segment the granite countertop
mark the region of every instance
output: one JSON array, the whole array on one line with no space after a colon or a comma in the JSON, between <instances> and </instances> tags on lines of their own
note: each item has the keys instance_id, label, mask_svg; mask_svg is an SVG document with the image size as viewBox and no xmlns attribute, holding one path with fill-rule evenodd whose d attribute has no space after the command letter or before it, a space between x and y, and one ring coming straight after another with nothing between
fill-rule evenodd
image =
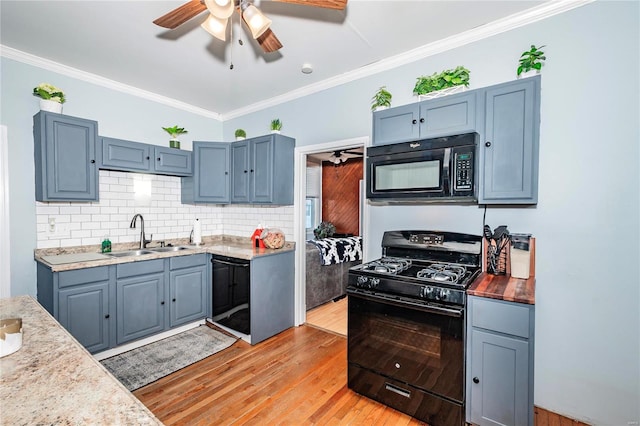
<instances>
[{"instance_id":1,"label":"granite countertop","mask_svg":"<svg viewBox=\"0 0 640 426\"><path fill-rule=\"evenodd\" d=\"M202 253L207 253L248 260L258 257L278 254L284 252L295 250L295 243L287 241L282 249L268 249L252 247L251 238L223 235L203 237L202 244L198 246L190 245L188 239L182 239L166 240L165 243L175 246L187 247L189 249L172 252L157 252L136 256L112 257L105 255L100 255L100 245L42 249L34 249L34 259L50 268L54 272L141 261ZM48 256L60 256L80 253L85 254L94 253L100 259L90 260L72 261L68 263L62 263L58 264L47 261ZM115 244L112 248L112 252L135 250L139 248L139 243ZM159 242L154 242L148 245L147 249L159 248Z\"/></svg>"},{"instance_id":2,"label":"granite countertop","mask_svg":"<svg viewBox=\"0 0 640 426\"><path fill-rule=\"evenodd\" d=\"M475 296L529 304L535 304L535 277L531 277L527 279L514 278L509 275L493 275L483 272L479 276L471 285L467 290L467 294Z\"/></svg>"},{"instance_id":3,"label":"granite countertop","mask_svg":"<svg viewBox=\"0 0 640 426\"><path fill-rule=\"evenodd\" d=\"M0 317L5 318L23 318L23 345L18 351L0 359L0 425L163 425L160 421L97 361L29 295L0 300Z\"/></svg>"}]
</instances>

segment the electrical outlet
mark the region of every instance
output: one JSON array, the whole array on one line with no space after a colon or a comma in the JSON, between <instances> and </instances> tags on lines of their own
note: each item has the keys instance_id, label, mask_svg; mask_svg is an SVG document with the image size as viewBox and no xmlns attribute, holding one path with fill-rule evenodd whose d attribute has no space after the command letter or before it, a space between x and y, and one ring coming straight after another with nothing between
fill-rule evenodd
<instances>
[{"instance_id":1,"label":"electrical outlet","mask_svg":"<svg viewBox=\"0 0 640 426\"><path fill-rule=\"evenodd\" d=\"M56 233L56 219L52 217L53 218L49 218L48 222L49 226L49 233L54 234Z\"/></svg>"}]
</instances>

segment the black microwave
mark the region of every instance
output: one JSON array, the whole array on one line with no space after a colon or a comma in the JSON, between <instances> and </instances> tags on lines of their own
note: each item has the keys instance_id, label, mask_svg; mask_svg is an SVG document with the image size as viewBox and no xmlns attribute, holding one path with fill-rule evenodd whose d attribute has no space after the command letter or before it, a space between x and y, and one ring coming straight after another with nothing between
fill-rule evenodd
<instances>
[{"instance_id":1,"label":"black microwave","mask_svg":"<svg viewBox=\"0 0 640 426\"><path fill-rule=\"evenodd\" d=\"M368 147L366 162L367 172L366 187L367 199L374 203L473 202L477 202L477 149L479 136L476 132L458 135L428 139L396 144Z\"/></svg>"}]
</instances>

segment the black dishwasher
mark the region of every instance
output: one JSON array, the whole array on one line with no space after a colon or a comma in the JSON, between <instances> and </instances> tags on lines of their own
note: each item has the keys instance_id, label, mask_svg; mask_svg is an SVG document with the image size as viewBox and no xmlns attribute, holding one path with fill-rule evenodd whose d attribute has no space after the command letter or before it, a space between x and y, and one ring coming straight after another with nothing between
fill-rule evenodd
<instances>
[{"instance_id":1,"label":"black dishwasher","mask_svg":"<svg viewBox=\"0 0 640 426\"><path fill-rule=\"evenodd\" d=\"M213 321L221 325L247 335L250 335L250 312L249 308L250 262L247 260L215 255L212 258L213 268L212 281L212 290Z\"/></svg>"}]
</instances>

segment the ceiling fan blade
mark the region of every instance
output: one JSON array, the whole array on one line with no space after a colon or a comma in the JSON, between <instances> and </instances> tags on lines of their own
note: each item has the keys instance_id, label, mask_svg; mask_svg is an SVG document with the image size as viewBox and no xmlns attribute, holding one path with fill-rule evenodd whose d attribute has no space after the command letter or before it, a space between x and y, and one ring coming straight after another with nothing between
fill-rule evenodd
<instances>
[{"instance_id":1,"label":"ceiling fan blade","mask_svg":"<svg viewBox=\"0 0 640 426\"><path fill-rule=\"evenodd\" d=\"M256 39L262 48L264 52L269 53L274 52L278 50L283 47L283 46L279 40L269 27L261 36Z\"/></svg>"},{"instance_id":2,"label":"ceiling fan blade","mask_svg":"<svg viewBox=\"0 0 640 426\"><path fill-rule=\"evenodd\" d=\"M206 6L199 0L190 0L190 1L162 16L153 21L153 23L162 27L172 29L177 27L206 10Z\"/></svg>"},{"instance_id":3,"label":"ceiling fan blade","mask_svg":"<svg viewBox=\"0 0 640 426\"><path fill-rule=\"evenodd\" d=\"M345 9L348 0L271 0L274 1L288 3L304 5L325 8L341 10Z\"/></svg>"}]
</instances>

